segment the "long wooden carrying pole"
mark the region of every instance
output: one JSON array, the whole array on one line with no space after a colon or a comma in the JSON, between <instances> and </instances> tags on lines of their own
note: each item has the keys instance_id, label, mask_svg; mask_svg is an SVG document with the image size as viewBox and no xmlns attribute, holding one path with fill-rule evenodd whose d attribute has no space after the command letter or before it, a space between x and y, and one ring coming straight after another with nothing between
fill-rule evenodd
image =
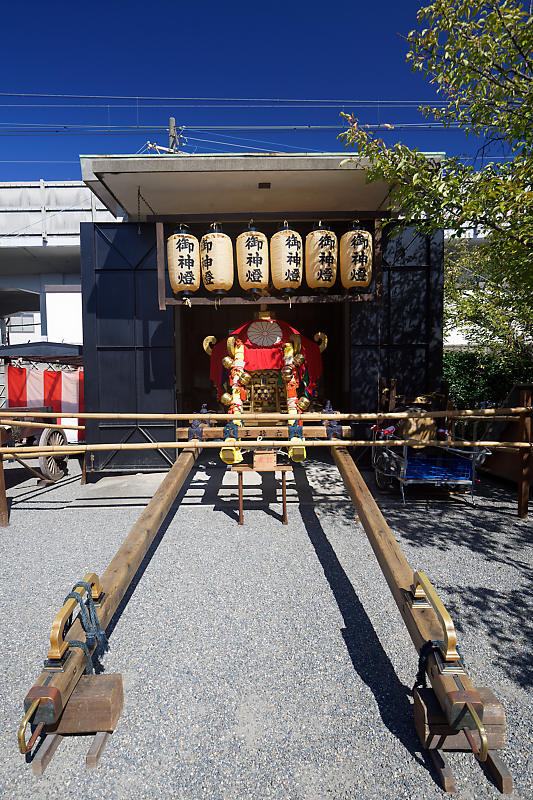
<instances>
[{"instance_id":1,"label":"long wooden carrying pole","mask_svg":"<svg viewBox=\"0 0 533 800\"><path fill-rule=\"evenodd\" d=\"M102 601L97 607L97 614L101 625L104 630L113 616L187 477L197 457L197 452L191 450L181 453L115 555L101 578L101 586L104 593ZM61 714L71 694L84 671L86 657L83 650L73 647L62 671L43 671L24 700L25 712L37 698L42 698L33 718L35 724L43 723L47 725L55 723ZM80 621L77 617L64 639L85 641L85 634Z\"/></svg>"},{"instance_id":2,"label":"long wooden carrying pole","mask_svg":"<svg viewBox=\"0 0 533 800\"><path fill-rule=\"evenodd\" d=\"M349 453L346 449L332 447L331 452L366 533L384 576L418 653L427 642L438 642L443 640L443 625L433 607L421 608L414 607L412 587L415 575ZM482 720L483 707L476 689L466 673L457 675L441 673L433 650L427 657L426 671L448 722L454 728L460 720L461 726L476 728L475 722L464 708L468 703L472 706Z\"/></svg>"}]
</instances>

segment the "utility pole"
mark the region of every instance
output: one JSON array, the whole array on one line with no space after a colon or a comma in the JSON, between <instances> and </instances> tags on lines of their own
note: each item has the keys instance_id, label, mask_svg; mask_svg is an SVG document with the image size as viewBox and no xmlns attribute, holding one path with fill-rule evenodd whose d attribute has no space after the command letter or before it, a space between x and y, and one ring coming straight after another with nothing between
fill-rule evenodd
<instances>
[{"instance_id":1,"label":"utility pole","mask_svg":"<svg viewBox=\"0 0 533 800\"><path fill-rule=\"evenodd\" d=\"M176 123L174 117L170 117L169 122L169 150L173 152L177 152L177 140Z\"/></svg>"}]
</instances>

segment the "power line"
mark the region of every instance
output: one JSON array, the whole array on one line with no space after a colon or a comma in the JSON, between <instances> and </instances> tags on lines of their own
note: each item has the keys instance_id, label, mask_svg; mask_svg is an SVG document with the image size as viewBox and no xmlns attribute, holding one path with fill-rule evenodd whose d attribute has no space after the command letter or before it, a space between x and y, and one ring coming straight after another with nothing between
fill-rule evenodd
<instances>
[{"instance_id":1,"label":"power line","mask_svg":"<svg viewBox=\"0 0 533 800\"><path fill-rule=\"evenodd\" d=\"M286 105L268 104L222 103L185 103L177 102L161 104L143 104L142 110L152 109L185 108L204 108L215 109L226 108L233 109L237 108L253 110L270 109L286 110L315 108L325 110L332 110L349 106L353 108L374 108L384 106L388 108L407 108L411 109L427 103L420 101L411 102L407 101L358 101L357 103L347 102L338 102L325 104L310 102L306 104L300 103L294 103ZM53 103L49 104L28 104L16 103L14 104L0 104L0 108L33 109L54 108L111 109L131 109L138 108L137 104L124 103L86 104L76 104L72 103L66 104ZM448 104L443 101L432 101L431 105L443 106Z\"/></svg>"},{"instance_id":2,"label":"power line","mask_svg":"<svg viewBox=\"0 0 533 800\"><path fill-rule=\"evenodd\" d=\"M141 132L164 133L168 132L168 127L151 125L98 125L63 123L22 123L0 122L0 126L12 126L4 128L0 127L0 134L21 134L72 133L85 135L91 133L103 134L114 133L130 133ZM231 125L227 126L207 125L182 125L178 126L183 133L191 132L240 131L278 131L293 132L342 131L350 129L342 125L296 125ZM461 129L457 123L445 126L441 123L401 123L369 123L362 126L367 129L387 133L403 130L451 132Z\"/></svg>"},{"instance_id":3,"label":"power line","mask_svg":"<svg viewBox=\"0 0 533 800\"><path fill-rule=\"evenodd\" d=\"M290 104L295 103L310 104L317 103L321 105L371 103L384 105L399 102L411 105L437 103L446 102L438 99L428 100L383 100L379 99L369 100L344 99L292 98L250 98L218 97L186 97L152 96L95 95L79 94L0 92L0 96L11 97L58 98L81 99L107 99L140 101L153 100L170 100L174 102L232 102Z\"/></svg>"}]
</instances>

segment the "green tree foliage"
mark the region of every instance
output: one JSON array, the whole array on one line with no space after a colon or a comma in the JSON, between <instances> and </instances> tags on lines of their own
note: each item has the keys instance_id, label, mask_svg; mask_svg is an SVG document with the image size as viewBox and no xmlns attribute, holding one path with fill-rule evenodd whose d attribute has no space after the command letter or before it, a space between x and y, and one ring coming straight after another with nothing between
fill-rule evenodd
<instances>
[{"instance_id":1,"label":"green tree foliage","mask_svg":"<svg viewBox=\"0 0 533 800\"><path fill-rule=\"evenodd\" d=\"M501 359L507 360L509 365L527 363L533 358L532 317L531 299L527 287L511 285L507 280L495 281L493 277L494 250L487 244L476 245L465 239L451 242L445 250L444 276L445 282L444 334L459 330L471 344L477 345L480 349L498 351Z\"/></svg>"},{"instance_id":2,"label":"green tree foliage","mask_svg":"<svg viewBox=\"0 0 533 800\"><path fill-rule=\"evenodd\" d=\"M520 3L513 0L438 0L419 10L417 17L420 28L407 34L409 49L407 57L414 71L423 73L447 102L443 108L424 106L421 112L447 126L457 125L469 135L483 137L484 147L498 141L511 153L505 163L487 163L479 170L456 157L428 159L421 153L399 143L389 148L379 136L360 124L353 116L346 115L350 127L341 135L347 147L357 148L359 156L369 160L368 180L384 180L391 185L389 210L400 211L408 222L414 223L425 233L444 227L459 237L466 227L480 226L488 235L478 266L492 286L505 284L506 293L517 292L532 312L533 303L533 19Z\"/></svg>"},{"instance_id":3,"label":"green tree foliage","mask_svg":"<svg viewBox=\"0 0 533 800\"><path fill-rule=\"evenodd\" d=\"M533 382L533 360L512 363L500 354L483 351L445 351L443 362L443 378L448 384L451 398L458 408L476 408L482 406L495 407L503 405L514 384Z\"/></svg>"}]
</instances>

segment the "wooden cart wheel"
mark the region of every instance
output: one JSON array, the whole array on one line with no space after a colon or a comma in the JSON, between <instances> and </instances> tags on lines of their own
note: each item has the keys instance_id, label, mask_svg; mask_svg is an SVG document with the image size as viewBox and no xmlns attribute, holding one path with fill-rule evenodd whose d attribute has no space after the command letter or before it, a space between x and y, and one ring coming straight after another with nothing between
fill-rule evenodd
<instances>
[{"instance_id":1,"label":"wooden cart wheel","mask_svg":"<svg viewBox=\"0 0 533 800\"><path fill-rule=\"evenodd\" d=\"M49 480L56 481L63 477L67 471L66 457L56 456L41 456L39 459L39 464L42 474ZM67 438L63 430L46 428L42 432L39 443L40 447L50 447L54 449L67 445Z\"/></svg>"}]
</instances>

